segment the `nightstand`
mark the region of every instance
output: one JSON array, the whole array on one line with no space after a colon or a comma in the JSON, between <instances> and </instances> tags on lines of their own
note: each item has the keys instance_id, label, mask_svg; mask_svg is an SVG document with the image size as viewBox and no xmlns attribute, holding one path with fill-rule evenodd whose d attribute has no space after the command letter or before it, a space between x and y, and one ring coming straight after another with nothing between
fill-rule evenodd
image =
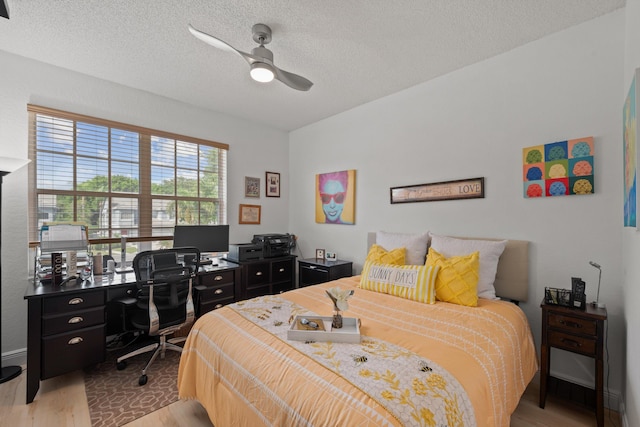
<instances>
[{"instance_id":1,"label":"nightstand","mask_svg":"<svg viewBox=\"0 0 640 427\"><path fill-rule=\"evenodd\" d=\"M598 427L604 427L603 385L603 361L604 323L607 318L606 308L598 308L587 303L585 310L575 309L568 307L547 304L543 301L541 305L542 311L542 333L541 356L540 391L539 407L544 408L547 392L558 394L588 406L595 406ZM551 347L591 357L595 360L595 389L590 389L550 376L550 351Z\"/></svg>"},{"instance_id":2,"label":"nightstand","mask_svg":"<svg viewBox=\"0 0 640 427\"><path fill-rule=\"evenodd\" d=\"M302 259L298 261L299 265L299 287L303 287L326 282L344 277L348 277L352 276L352 262L340 260L332 261L328 261L321 259L310 258L308 259Z\"/></svg>"}]
</instances>

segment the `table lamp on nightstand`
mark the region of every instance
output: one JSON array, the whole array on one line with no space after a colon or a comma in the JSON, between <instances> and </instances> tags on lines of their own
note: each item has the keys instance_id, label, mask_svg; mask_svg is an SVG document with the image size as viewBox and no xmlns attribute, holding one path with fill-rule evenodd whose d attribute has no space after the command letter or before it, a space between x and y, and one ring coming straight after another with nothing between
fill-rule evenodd
<instances>
[{"instance_id":1,"label":"table lamp on nightstand","mask_svg":"<svg viewBox=\"0 0 640 427\"><path fill-rule=\"evenodd\" d=\"M591 305L598 308L605 308L605 304L603 303L599 303L599 295L601 280L601 266L593 261L589 261L589 264L599 270L599 278L597 292L597 296L596 301L592 302Z\"/></svg>"}]
</instances>

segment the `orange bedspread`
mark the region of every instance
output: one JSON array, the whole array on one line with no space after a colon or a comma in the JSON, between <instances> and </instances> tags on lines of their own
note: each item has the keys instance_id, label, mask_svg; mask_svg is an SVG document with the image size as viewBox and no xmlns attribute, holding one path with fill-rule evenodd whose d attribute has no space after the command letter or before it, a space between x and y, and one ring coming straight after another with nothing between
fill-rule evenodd
<instances>
[{"instance_id":1,"label":"orange bedspread","mask_svg":"<svg viewBox=\"0 0 640 427\"><path fill-rule=\"evenodd\" d=\"M189 336L181 359L178 380L180 398L200 400L215 426L363 426L402 425L399 418L380 404L384 397L372 395L306 355L294 346L254 323L231 307L223 307L198 319ZM361 335L396 345L421 356L452 374L462 386L472 404L476 426L509 426L510 417L527 385L537 370L537 358L529 324L523 312L512 303L480 299L478 307L472 308L439 302L432 306L357 288L359 276L299 289L278 296L319 315L332 315L332 304L324 290L337 285L344 289L355 288L355 294L349 301L349 310L343 315L362 319ZM427 410L412 422L406 425L431 425ZM412 398L398 399L398 404L412 405ZM362 371L365 364L354 363L353 368Z\"/></svg>"}]
</instances>

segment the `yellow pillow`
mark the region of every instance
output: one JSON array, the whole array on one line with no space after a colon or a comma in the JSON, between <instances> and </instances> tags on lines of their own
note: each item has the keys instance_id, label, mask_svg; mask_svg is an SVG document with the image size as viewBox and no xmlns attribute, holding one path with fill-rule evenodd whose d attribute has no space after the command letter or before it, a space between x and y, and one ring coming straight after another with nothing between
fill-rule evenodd
<instances>
[{"instance_id":1,"label":"yellow pillow","mask_svg":"<svg viewBox=\"0 0 640 427\"><path fill-rule=\"evenodd\" d=\"M377 263L393 265L405 265L405 258L406 250L404 247L398 248L388 251L381 246L376 244L373 244L370 249L365 261L369 261Z\"/></svg>"},{"instance_id":2,"label":"yellow pillow","mask_svg":"<svg viewBox=\"0 0 640 427\"><path fill-rule=\"evenodd\" d=\"M478 301L477 288L479 277L479 252L474 252L468 255L462 256L455 256L446 258L431 247L428 253L427 260L425 265L429 266L440 267L438 275L436 279L435 288L436 299L442 301L467 306L477 306Z\"/></svg>"},{"instance_id":3,"label":"yellow pillow","mask_svg":"<svg viewBox=\"0 0 640 427\"><path fill-rule=\"evenodd\" d=\"M396 296L424 303L431 304L435 304L435 283L439 268L438 266L400 265L393 265L377 263L366 260L361 275L360 288Z\"/></svg>"}]
</instances>

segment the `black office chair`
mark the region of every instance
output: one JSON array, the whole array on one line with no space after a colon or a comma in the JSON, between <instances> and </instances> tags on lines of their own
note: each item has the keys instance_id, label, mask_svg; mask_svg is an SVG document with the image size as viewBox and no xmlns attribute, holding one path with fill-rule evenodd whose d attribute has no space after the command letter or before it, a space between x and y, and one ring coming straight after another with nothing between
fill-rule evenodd
<instances>
[{"instance_id":1,"label":"black office chair","mask_svg":"<svg viewBox=\"0 0 640 427\"><path fill-rule=\"evenodd\" d=\"M117 360L117 370L126 369L126 359L144 353L154 351L142 372L139 382L141 386L147 383L147 370L159 354L163 359L167 349L182 352L182 348L176 344L186 341L186 337L166 338L194 321L195 313L192 295L193 281L199 269L200 251L196 248L176 248L139 252L132 261L138 289L136 298L123 299L118 302L123 304L131 325L149 336L159 338L156 342L121 356Z\"/></svg>"}]
</instances>

